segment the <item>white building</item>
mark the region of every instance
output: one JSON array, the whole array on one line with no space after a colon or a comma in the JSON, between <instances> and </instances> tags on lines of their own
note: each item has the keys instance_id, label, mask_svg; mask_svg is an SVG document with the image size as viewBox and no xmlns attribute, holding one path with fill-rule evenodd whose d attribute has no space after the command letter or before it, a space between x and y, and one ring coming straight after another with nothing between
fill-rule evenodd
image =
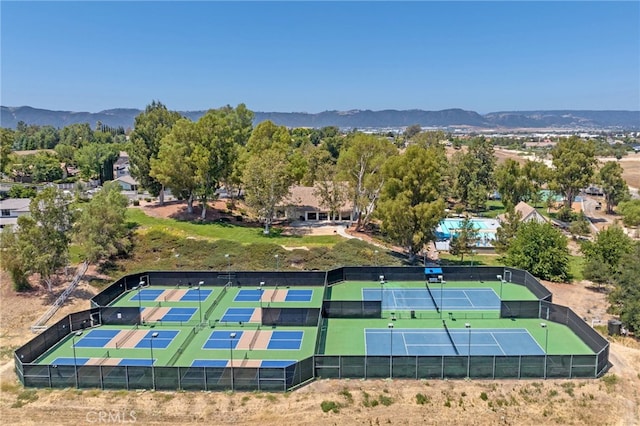
<instances>
[{"instance_id":1,"label":"white building","mask_svg":"<svg viewBox=\"0 0 640 426\"><path fill-rule=\"evenodd\" d=\"M27 198L8 198L10 199L0 200L0 228L3 228L8 225L16 225L18 216L30 214L29 207L31 199Z\"/></svg>"}]
</instances>

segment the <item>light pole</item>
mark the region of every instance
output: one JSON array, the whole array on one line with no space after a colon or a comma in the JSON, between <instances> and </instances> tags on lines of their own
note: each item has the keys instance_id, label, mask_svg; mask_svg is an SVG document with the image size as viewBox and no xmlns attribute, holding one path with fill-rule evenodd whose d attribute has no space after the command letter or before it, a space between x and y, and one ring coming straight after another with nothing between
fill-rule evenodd
<instances>
[{"instance_id":1,"label":"light pole","mask_svg":"<svg viewBox=\"0 0 640 426\"><path fill-rule=\"evenodd\" d=\"M377 267L378 265L378 250L374 250L374 266Z\"/></svg>"},{"instance_id":2,"label":"light pole","mask_svg":"<svg viewBox=\"0 0 640 426\"><path fill-rule=\"evenodd\" d=\"M198 298L199 306L200 320L200 324L202 324L203 319L202 314L202 310L201 291L201 286L205 285L204 284L204 281L199 281L197 289L198 289Z\"/></svg>"},{"instance_id":3,"label":"light pole","mask_svg":"<svg viewBox=\"0 0 640 426\"><path fill-rule=\"evenodd\" d=\"M77 331L72 337L72 344L74 361L75 381L76 388L79 388L78 375L78 371L76 353L75 342L75 338L81 336L83 332L81 331Z\"/></svg>"},{"instance_id":4,"label":"light pole","mask_svg":"<svg viewBox=\"0 0 640 426\"><path fill-rule=\"evenodd\" d=\"M224 255L227 260L228 283L226 284L230 284L231 280L230 267L231 266L230 261L230 255L228 254L226 254Z\"/></svg>"},{"instance_id":5,"label":"light pole","mask_svg":"<svg viewBox=\"0 0 640 426\"><path fill-rule=\"evenodd\" d=\"M279 254L275 254L274 257L276 261L276 271L279 271Z\"/></svg>"},{"instance_id":6,"label":"light pole","mask_svg":"<svg viewBox=\"0 0 640 426\"><path fill-rule=\"evenodd\" d=\"M502 295L503 285L504 281L502 275L497 275L497 278L500 282L500 299L502 302Z\"/></svg>"},{"instance_id":7,"label":"light pole","mask_svg":"<svg viewBox=\"0 0 640 426\"><path fill-rule=\"evenodd\" d=\"M234 377L233 356L233 342L236 336L236 332L232 332L231 334L230 332L230 355L231 375L231 390L234 391Z\"/></svg>"},{"instance_id":8,"label":"light pole","mask_svg":"<svg viewBox=\"0 0 640 426\"><path fill-rule=\"evenodd\" d=\"M443 306L443 282L444 284L443 276L439 274L438 279L440 283L440 317L442 320L443 311L444 307Z\"/></svg>"},{"instance_id":9,"label":"light pole","mask_svg":"<svg viewBox=\"0 0 640 426\"><path fill-rule=\"evenodd\" d=\"M544 379L548 378L547 377L547 360L548 354L547 356L548 342L548 328L546 323L542 322L541 324L540 322L540 326L545 329L545 341L544 350L545 354L544 363Z\"/></svg>"},{"instance_id":10,"label":"light pole","mask_svg":"<svg viewBox=\"0 0 640 426\"><path fill-rule=\"evenodd\" d=\"M140 281L137 287L138 291L137 292L137 296L139 304L139 310L142 311L141 302L141 291L145 283L144 281Z\"/></svg>"},{"instance_id":11,"label":"light pole","mask_svg":"<svg viewBox=\"0 0 640 426\"><path fill-rule=\"evenodd\" d=\"M393 364L392 360L393 354L393 332L394 324L392 323L388 323L388 327L390 331L390 373L389 377L392 378L393 374L392 367L393 369Z\"/></svg>"},{"instance_id":12,"label":"light pole","mask_svg":"<svg viewBox=\"0 0 640 426\"><path fill-rule=\"evenodd\" d=\"M265 282L263 281L261 281L258 289L260 293L260 308L262 308L262 302L263 288L265 284Z\"/></svg>"},{"instance_id":13,"label":"light pole","mask_svg":"<svg viewBox=\"0 0 640 426\"><path fill-rule=\"evenodd\" d=\"M154 332L151 336L150 341L150 352L151 360L152 380L152 386L154 390L155 388L155 370L154 366L153 345L153 339L157 337L158 337L158 332Z\"/></svg>"},{"instance_id":14,"label":"light pole","mask_svg":"<svg viewBox=\"0 0 640 426\"><path fill-rule=\"evenodd\" d=\"M383 294L383 287L385 282L384 280L384 276L382 275L379 276L380 288L380 293L381 305L381 309L383 309Z\"/></svg>"},{"instance_id":15,"label":"light pole","mask_svg":"<svg viewBox=\"0 0 640 426\"><path fill-rule=\"evenodd\" d=\"M471 327L470 323L465 323L465 328L469 329L468 330L468 353L467 372L467 378L471 377L470 376L470 358L471 338Z\"/></svg>"}]
</instances>

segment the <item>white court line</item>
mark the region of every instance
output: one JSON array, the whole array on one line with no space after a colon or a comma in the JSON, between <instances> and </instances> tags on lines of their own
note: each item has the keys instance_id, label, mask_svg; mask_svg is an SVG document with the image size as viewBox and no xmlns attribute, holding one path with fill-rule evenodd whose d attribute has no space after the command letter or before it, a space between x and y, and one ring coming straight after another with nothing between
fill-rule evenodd
<instances>
[{"instance_id":1,"label":"white court line","mask_svg":"<svg viewBox=\"0 0 640 426\"><path fill-rule=\"evenodd\" d=\"M494 334L493 336L493 332L492 332L490 333L489 333L502 353L504 355L506 355L502 347L497 340L496 341Z\"/></svg>"},{"instance_id":2,"label":"white court line","mask_svg":"<svg viewBox=\"0 0 640 426\"><path fill-rule=\"evenodd\" d=\"M407 344L405 337L405 333L403 332L401 332L404 346L404 347L403 351L405 352L401 355L408 355Z\"/></svg>"}]
</instances>

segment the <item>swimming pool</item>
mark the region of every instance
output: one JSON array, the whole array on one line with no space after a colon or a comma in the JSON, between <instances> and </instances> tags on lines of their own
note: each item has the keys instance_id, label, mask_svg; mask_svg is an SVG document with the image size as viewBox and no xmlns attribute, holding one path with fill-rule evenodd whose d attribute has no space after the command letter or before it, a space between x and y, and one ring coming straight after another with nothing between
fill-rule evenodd
<instances>
[{"instance_id":1,"label":"swimming pool","mask_svg":"<svg viewBox=\"0 0 640 426\"><path fill-rule=\"evenodd\" d=\"M481 242L482 241L494 240L496 230L500 225L496 219L476 218L471 218L471 223L478 232L478 236ZM464 221L462 219L448 218L441 221L435 232L437 239L442 240L450 239L457 234L457 232L461 227Z\"/></svg>"}]
</instances>

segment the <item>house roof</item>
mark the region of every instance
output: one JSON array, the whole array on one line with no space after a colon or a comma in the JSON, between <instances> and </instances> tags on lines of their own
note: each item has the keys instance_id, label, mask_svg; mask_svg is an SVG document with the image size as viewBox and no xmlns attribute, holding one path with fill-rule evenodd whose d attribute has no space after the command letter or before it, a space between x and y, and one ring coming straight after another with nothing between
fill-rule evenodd
<instances>
[{"instance_id":1,"label":"house roof","mask_svg":"<svg viewBox=\"0 0 640 426\"><path fill-rule=\"evenodd\" d=\"M525 202L521 201L516 205L514 209L516 213L520 213L522 221L526 220L530 215L534 214L538 215L536 209ZM496 218L500 221L503 222L506 216L505 214L501 214ZM540 217L544 217L541 214Z\"/></svg>"},{"instance_id":2,"label":"house roof","mask_svg":"<svg viewBox=\"0 0 640 426\"><path fill-rule=\"evenodd\" d=\"M515 211L520 213L521 214L523 219L528 217L530 215L535 212L535 208L523 201L520 201L515 207Z\"/></svg>"},{"instance_id":3,"label":"house roof","mask_svg":"<svg viewBox=\"0 0 640 426\"><path fill-rule=\"evenodd\" d=\"M139 185L139 184L132 176L128 175L124 175L114 180L116 181L125 183L131 185Z\"/></svg>"},{"instance_id":4,"label":"house roof","mask_svg":"<svg viewBox=\"0 0 640 426\"><path fill-rule=\"evenodd\" d=\"M0 209L5 210L11 210L19 212L29 211L29 207L31 200L30 198L8 198L10 199L0 200Z\"/></svg>"},{"instance_id":5,"label":"house roof","mask_svg":"<svg viewBox=\"0 0 640 426\"><path fill-rule=\"evenodd\" d=\"M315 195L316 189L315 187L303 186L292 186L290 189L290 194L279 204L282 206L295 206L301 208L317 210L324 210L325 208L320 206L320 199ZM349 202L346 199L341 208L341 210L349 210L350 208Z\"/></svg>"}]
</instances>

